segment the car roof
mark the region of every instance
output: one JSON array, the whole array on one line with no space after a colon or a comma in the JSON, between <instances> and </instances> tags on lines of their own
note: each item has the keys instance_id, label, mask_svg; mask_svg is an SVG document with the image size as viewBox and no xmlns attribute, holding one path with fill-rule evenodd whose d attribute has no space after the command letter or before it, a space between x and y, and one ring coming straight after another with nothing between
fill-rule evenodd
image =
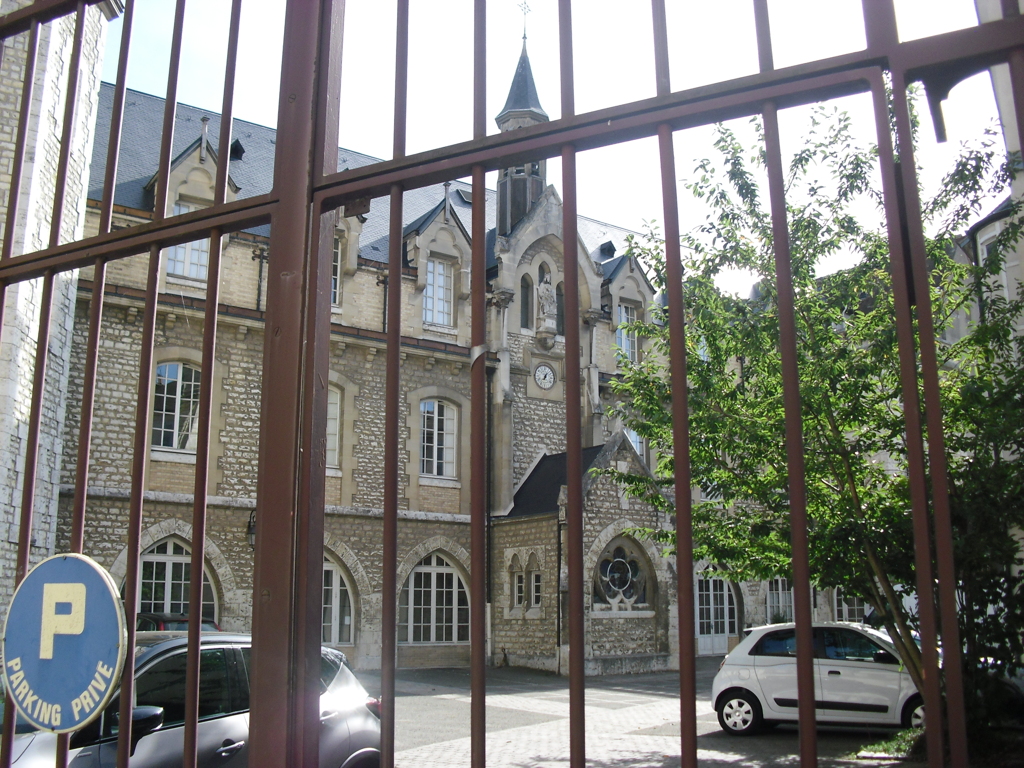
<instances>
[{"instance_id":1,"label":"car roof","mask_svg":"<svg viewBox=\"0 0 1024 768\"><path fill-rule=\"evenodd\" d=\"M188 631L145 631L136 633L135 665L137 666L156 656L177 648L183 648L187 646L188 638ZM200 639L201 645L251 645L251 639L249 634L216 632L201 632Z\"/></svg>"}]
</instances>

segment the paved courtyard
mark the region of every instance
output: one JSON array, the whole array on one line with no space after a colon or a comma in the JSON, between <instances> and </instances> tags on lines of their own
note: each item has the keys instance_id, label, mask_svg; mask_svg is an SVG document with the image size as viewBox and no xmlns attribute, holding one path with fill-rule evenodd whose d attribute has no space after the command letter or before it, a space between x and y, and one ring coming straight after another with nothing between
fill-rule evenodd
<instances>
[{"instance_id":1,"label":"paved courtyard","mask_svg":"<svg viewBox=\"0 0 1024 768\"><path fill-rule=\"evenodd\" d=\"M679 765L680 738L677 673L587 678L586 694L587 765L596 767L667 768ZM487 723L487 765L491 768L563 768L568 765L569 707L567 678L525 669L497 668L488 670ZM400 768L449 768L470 765L470 705L468 669L438 669L434 670L399 670L396 688L396 765ZM794 727L784 726L752 738L729 737L721 731L710 701L711 685L721 658L700 658L697 669L697 727L700 766L798 766L798 734ZM850 759L860 746L876 741L891 732L846 728L819 729L819 764L824 768L847 766L882 766L891 764ZM360 678L373 695L379 694L379 675L360 672Z\"/></svg>"}]
</instances>

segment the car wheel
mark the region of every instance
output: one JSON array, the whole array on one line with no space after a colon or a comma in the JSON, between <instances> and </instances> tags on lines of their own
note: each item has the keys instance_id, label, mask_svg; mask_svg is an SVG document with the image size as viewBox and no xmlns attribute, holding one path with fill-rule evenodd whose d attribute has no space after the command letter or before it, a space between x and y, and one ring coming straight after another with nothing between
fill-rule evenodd
<instances>
[{"instance_id":1,"label":"car wheel","mask_svg":"<svg viewBox=\"0 0 1024 768\"><path fill-rule=\"evenodd\" d=\"M755 696L749 692L737 690L726 694L720 698L717 712L720 725L726 733L734 735L748 735L756 732L761 729L763 721L761 708Z\"/></svg>"},{"instance_id":2,"label":"car wheel","mask_svg":"<svg viewBox=\"0 0 1024 768\"><path fill-rule=\"evenodd\" d=\"M925 709L923 699L918 695L914 695L904 706L901 719L902 726L905 728L921 728L925 727Z\"/></svg>"}]
</instances>

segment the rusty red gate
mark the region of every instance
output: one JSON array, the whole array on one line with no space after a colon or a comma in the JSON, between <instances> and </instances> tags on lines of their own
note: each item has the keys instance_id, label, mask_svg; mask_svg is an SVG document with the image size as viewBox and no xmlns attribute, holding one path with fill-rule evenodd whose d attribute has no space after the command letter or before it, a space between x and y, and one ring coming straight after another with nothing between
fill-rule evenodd
<instances>
[{"instance_id":1,"label":"rusty red gate","mask_svg":"<svg viewBox=\"0 0 1024 768\"><path fill-rule=\"evenodd\" d=\"M966 766L966 741L949 508L932 317L906 88L915 81L953 83L1002 61L1010 64L1018 128L1024 145L1024 25L1015 0L1002 0L1003 20L928 38L900 43L893 0L862 0L867 49L779 70L773 64L767 0L754 0L760 74L685 91L671 90L665 0L652 0L657 97L584 114L575 113L571 1L559 0L561 119L488 137L485 119L486 1L474 0L473 140L409 156L405 141L409 0L399 0L394 28L397 42L393 159L339 173L336 161L345 1L287 0L274 179L271 193L227 203L227 163L218 166L213 207L165 218L185 2L176 2L153 222L110 231L134 2L127 0L109 140L99 234L81 241L60 242L85 10L99 0L39 0L0 18L0 39L26 34L29 46L6 221L16 221L40 25L74 13L77 19L48 247L33 253L12 253L13 227L6 228L0 269L0 313L8 285L42 279L42 319L37 340L15 584L28 569L53 281L61 271L95 268L73 508L72 550L82 551L101 312L106 265L133 255L149 253L137 400L125 599L131 648L139 585L140 540L161 249L205 236L211 241L202 366L211 371L217 329L221 235L270 223L253 596L253 662L251 754L259 766L317 765L325 439L332 238L338 210L355 211L370 197L391 198L389 271L400 275L403 192L467 175L473 179L471 418L471 571L472 765L485 765L485 416L486 388L484 174L540 158L562 156L563 242L576 241L576 152L657 134L660 148L669 287L678 541L680 562L692 557L686 369L673 131L739 117L761 115L764 122L780 306L792 522L802 766L816 766L806 509L791 272L777 110L853 93L872 94L894 277L919 595L929 595L938 584L950 759L955 766ZM382 763L393 766L399 482L399 387L401 280L388 282L383 563L382 720ZM570 765L585 765L582 482L579 366L566 368L569 599ZM202 593L213 376L201 379L190 594ZM694 633L680 630L681 764L696 766ZM941 712L935 600L920 599L928 712ZM186 764L195 765L200 599L190 603ZM219 155L229 156L241 0L232 0ZM565 316L580 318L576 249L565 249ZM692 571L678 570L678 616L693 615ZM927 728L930 766L943 765L943 730L933 716ZM129 664L122 678L121 722L129 724L133 675ZM14 708L6 708L1 768L10 766ZM130 726L120 730L118 766L128 766ZM892 90L897 146L892 145L886 92L887 78ZM579 349L579 323L566 323L566 349ZM66 762L68 740L61 737L58 766Z\"/></svg>"}]
</instances>

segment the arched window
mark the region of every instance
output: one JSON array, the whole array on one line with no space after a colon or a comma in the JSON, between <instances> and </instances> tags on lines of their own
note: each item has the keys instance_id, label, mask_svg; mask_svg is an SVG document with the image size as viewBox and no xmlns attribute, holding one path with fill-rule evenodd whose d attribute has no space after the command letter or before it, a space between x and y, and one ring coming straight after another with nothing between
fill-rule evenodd
<instances>
[{"instance_id":1,"label":"arched window","mask_svg":"<svg viewBox=\"0 0 1024 768\"><path fill-rule=\"evenodd\" d=\"M594 603L596 608L608 610L623 610L648 609L648 572L649 568L646 557L637 543L625 537L618 537L609 543L599 559L594 577Z\"/></svg>"},{"instance_id":2,"label":"arched window","mask_svg":"<svg viewBox=\"0 0 1024 768\"><path fill-rule=\"evenodd\" d=\"M556 288L556 331L557 335L565 336L565 308L564 283L559 282Z\"/></svg>"},{"instance_id":3,"label":"arched window","mask_svg":"<svg viewBox=\"0 0 1024 768\"><path fill-rule=\"evenodd\" d=\"M792 586L787 578L776 578L768 581L767 604L767 617L768 623L785 623L794 621Z\"/></svg>"},{"instance_id":4,"label":"arched window","mask_svg":"<svg viewBox=\"0 0 1024 768\"><path fill-rule=\"evenodd\" d=\"M156 369L156 380L153 405L152 447L195 452L198 432L198 414L200 398L200 371L198 367L182 362L160 363Z\"/></svg>"},{"instance_id":5,"label":"arched window","mask_svg":"<svg viewBox=\"0 0 1024 768\"><path fill-rule=\"evenodd\" d=\"M336 468L340 466L340 446L341 428L342 394L340 389L329 385L328 392L328 401L326 427L326 466Z\"/></svg>"},{"instance_id":6,"label":"arched window","mask_svg":"<svg viewBox=\"0 0 1024 768\"><path fill-rule=\"evenodd\" d=\"M445 400L430 399L421 401L420 405L421 419L421 446L420 475L452 478L456 477L458 408Z\"/></svg>"},{"instance_id":7,"label":"arched window","mask_svg":"<svg viewBox=\"0 0 1024 768\"><path fill-rule=\"evenodd\" d=\"M335 645L352 643L352 602L349 588L342 570L335 562L325 555L323 570L322 640L323 643Z\"/></svg>"},{"instance_id":8,"label":"arched window","mask_svg":"<svg viewBox=\"0 0 1024 768\"><path fill-rule=\"evenodd\" d=\"M140 596L138 613L156 613L189 614L190 588L191 548L185 541L175 538L168 538L157 543L143 552L141 562ZM206 573L203 574L202 615L204 620L217 621L217 606L215 593Z\"/></svg>"},{"instance_id":9,"label":"arched window","mask_svg":"<svg viewBox=\"0 0 1024 768\"><path fill-rule=\"evenodd\" d=\"M531 329L533 326L533 287L531 279L529 275L524 274L521 279L519 300L520 306L520 327L526 329Z\"/></svg>"},{"instance_id":10,"label":"arched window","mask_svg":"<svg viewBox=\"0 0 1024 768\"><path fill-rule=\"evenodd\" d=\"M469 607L467 590L460 576L441 553L434 553L422 559L413 570L402 589L399 602L398 642L406 643L464 643L469 641Z\"/></svg>"}]
</instances>

